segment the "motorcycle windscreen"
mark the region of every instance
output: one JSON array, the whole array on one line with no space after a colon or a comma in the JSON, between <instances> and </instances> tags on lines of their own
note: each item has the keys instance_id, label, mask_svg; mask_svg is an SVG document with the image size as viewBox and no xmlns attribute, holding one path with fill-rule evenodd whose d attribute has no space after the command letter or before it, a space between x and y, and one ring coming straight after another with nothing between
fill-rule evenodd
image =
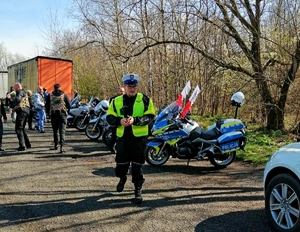
<instances>
[{"instance_id":1,"label":"motorcycle windscreen","mask_svg":"<svg viewBox=\"0 0 300 232\"><path fill-rule=\"evenodd\" d=\"M240 138L244 137L243 136L242 132L238 131L234 131L236 132L230 132L223 135L218 138L217 140L219 144L220 149L222 153L234 151L240 148Z\"/></svg>"},{"instance_id":2,"label":"motorcycle windscreen","mask_svg":"<svg viewBox=\"0 0 300 232\"><path fill-rule=\"evenodd\" d=\"M157 116L155 120L154 124L156 124L160 122L165 121L169 119L173 118L178 115L181 108L175 103L177 102L172 102L171 104L161 110L159 114Z\"/></svg>"}]
</instances>

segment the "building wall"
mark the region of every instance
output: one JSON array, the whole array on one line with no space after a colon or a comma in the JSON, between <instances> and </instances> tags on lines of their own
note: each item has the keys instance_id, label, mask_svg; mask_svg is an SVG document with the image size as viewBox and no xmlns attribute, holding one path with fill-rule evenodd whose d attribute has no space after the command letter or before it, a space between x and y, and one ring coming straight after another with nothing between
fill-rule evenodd
<instances>
[{"instance_id":1,"label":"building wall","mask_svg":"<svg viewBox=\"0 0 300 232\"><path fill-rule=\"evenodd\" d=\"M48 92L52 92L54 84L58 83L61 85L61 89L70 97L72 97L72 72L73 74L72 62L61 60L56 60L44 59L42 58L38 60L38 81L39 85L40 85L47 88Z\"/></svg>"},{"instance_id":2,"label":"building wall","mask_svg":"<svg viewBox=\"0 0 300 232\"><path fill-rule=\"evenodd\" d=\"M48 90L48 92L52 92L54 84L58 83L61 85L61 89L70 97L72 96L72 85L73 63L71 60L67 60L56 58L38 56L34 58L12 65L8 67L8 79L7 90L17 82L20 82L25 90L31 90L35 92L38 86L46 87Z\"/></svg>"},{"instance_id":3,"label":"building wall","mask_svg":"<svg viewBox=\"0 0 300 232\"><path fill-rule=\"evenodd\" d=\"M0 98L5 98L6 96L7 91L8 93L8 71L0 71Z\"/></svg>"},{"instance_id":4,"label":"building wall","mask_svg":"<svg viewBox=\"0 0 300 232\"><path fill-rule=\"evenodd\" d=\"M37 76L38 78L37 71L37 62L35 58L32 59L28 60L12 65L8 67L8 90L12 86L17 82L21 83L23 88L27 90L31 89L34 93L37 87Z\"/></svg>"}]
</instances>

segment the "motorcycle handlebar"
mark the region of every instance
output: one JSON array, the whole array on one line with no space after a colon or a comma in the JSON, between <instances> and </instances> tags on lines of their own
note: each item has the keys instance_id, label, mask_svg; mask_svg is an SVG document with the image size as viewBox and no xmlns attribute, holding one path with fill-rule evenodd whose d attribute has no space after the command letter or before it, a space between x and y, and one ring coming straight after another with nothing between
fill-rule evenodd
<instances>
[{"instance_id":1,"label":"motorcycle handlebar","mask_svg":"<svg viewBox=\"0 0 300 232\"><path fill-rule=\"evenodd\" d=\"M194 126L194 123L192 122L186 118L182 118L181 120L186 123L190 124L190 125Z\"/></svg>"}]
</instances>

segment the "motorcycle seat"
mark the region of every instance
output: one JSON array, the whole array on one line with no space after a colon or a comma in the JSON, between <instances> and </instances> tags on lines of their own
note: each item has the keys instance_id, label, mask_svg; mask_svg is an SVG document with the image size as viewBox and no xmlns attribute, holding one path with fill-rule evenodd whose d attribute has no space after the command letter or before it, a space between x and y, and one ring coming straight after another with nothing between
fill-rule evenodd
<instances>
[{"instance_id":1,"label":"motorcycle seat","mask_svg":"<svg viewBox=\"0 0 300 232\"><path fill-rule=\"evenodd\" d=\"M217 139L221 134L221 133L217 128L213 128L213 129L205 131L202 131L200 135L198 136L201 138L206 140L210 140Z\"/></svg>"}]
</instances>

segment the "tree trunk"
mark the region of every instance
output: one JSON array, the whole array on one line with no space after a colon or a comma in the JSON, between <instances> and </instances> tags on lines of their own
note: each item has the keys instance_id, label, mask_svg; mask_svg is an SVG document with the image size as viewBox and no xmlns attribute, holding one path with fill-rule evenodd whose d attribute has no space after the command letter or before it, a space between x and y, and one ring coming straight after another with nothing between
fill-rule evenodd
<instances>
[{"instance_id":1,"label":"tree trunk","mask_svg":"<svg viewBox=\"0 0 300 232\"><path fill-rule=\"evenodd\" d=\"M284 130L284 111L276 106L267 106L267 129L270 130Z\"/></svg>"}]
</instances>

